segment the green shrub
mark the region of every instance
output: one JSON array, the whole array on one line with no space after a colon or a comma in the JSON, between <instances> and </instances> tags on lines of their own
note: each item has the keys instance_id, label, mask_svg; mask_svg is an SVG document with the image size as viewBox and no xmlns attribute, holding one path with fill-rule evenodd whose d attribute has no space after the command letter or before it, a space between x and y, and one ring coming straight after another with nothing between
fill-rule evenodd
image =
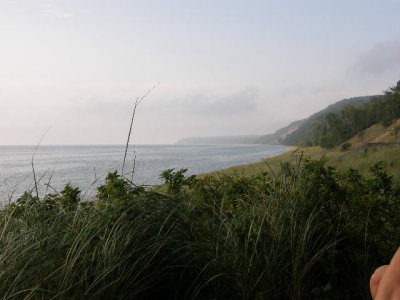
<instances>
[{"instance_id":1,"label":"green shrub","mask_svg":"<svg viewBox=\"0 0 400 300\"><path fill-rule=\"evenodd\" d=\"M174 169L168 169L164 171L163 171L160 176L165 182L166 187L167 185L167 189L170 194L178 194L181 190L183 186L188 185L188 186L192 185L195 181L195 175L193 175L189 177L185 177L185 175L184 175L187 171L187 169L181 169L175 172L174 173Z\"/></svg>"}]
</instances>

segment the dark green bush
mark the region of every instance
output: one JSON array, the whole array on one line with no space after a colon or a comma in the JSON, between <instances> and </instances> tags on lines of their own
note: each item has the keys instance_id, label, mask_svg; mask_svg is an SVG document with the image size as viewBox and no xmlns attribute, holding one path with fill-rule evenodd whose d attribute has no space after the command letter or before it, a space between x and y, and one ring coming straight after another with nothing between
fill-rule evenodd
<instances>
[{"instance_id":1,"label":"dark green bush","mask_svg":"<svg viewBox=\"0 0 400 300\"><path fill-rule=\"evenodd\" d=\"M175 172L174 173L174 169L168 169L164 171L163 171L160 176L164 181L164 182L167 187L167 189L168 193L173 194L179 194L184 186L191 186L195 181L195 175L193 175L189 177L185 177L184 173L186 173L188 169L181 169Z\"/></svg>"}]
</instances>

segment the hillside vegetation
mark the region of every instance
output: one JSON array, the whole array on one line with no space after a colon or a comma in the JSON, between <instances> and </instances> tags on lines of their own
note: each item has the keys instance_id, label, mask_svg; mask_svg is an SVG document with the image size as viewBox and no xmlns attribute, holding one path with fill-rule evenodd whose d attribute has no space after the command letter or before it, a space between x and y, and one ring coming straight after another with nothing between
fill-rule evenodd
<instances>
[{"instance_id":1,"label":"hillside vegetation","mask_svg":"<svg viewBox=\"0 0 400 300\"><path fill-rule=\"evenodd\" d=\"M296 164L306 160L315 160L326 159L328 165L337 168L339 171L351 168L358 170L364 176L370 177L370 167L375 164L382 163L389 175L393 176L393 180L400 183L400 146L387 147L384 145L377 147L364 147L368 143L381 143L396 144L399 140L400 118L386 127L381 124L375 124L362 131L339 145L331 149L326 149L319 146L309 147L293 147L293 150L274 157L268 158L262 161L250 164L240 165L210 173L210 175L217 176L229 175L250 176L254 175L260 172L273 172L278 171L282 162L286 162Z\"/></svg>"},{"instance_id":2,"label":"hillside vegetation","mask_svg":"<svg viewBox=\"0 0 400 300\"><path fill-rule=\"evenodd\" d=\"M366 98L362 99L356 104L347 104L338 111L332 111L312 116L296 130L289 134L286 138L282 140L282 143L288 145L311 146L320 146L324 148L332 148L338 145L374 124L380 124L387 126L392 123L394 119L400 118L400 81L396 86L388 89L383 95L375 96L370 99Z\"/></svg>"}]
</instances>

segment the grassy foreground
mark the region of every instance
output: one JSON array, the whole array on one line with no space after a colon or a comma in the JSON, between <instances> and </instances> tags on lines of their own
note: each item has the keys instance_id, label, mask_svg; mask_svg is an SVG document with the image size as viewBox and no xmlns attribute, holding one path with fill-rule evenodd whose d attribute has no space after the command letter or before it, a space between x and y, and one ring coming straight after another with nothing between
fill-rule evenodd
<instances>
[{"instance_id":1,"label":"grassy foreground","mask_svg":"<svg viewBox=\"0 0 400 300\"><path fill-rule=\"evenodd\" d=\"M58 194L49 194L40 199L28 192L0 212L0 298L5 299L298 299L369 299L368 282L374 267L387 262L399 245L400 203L400 186L394 183L379 163L370 170L371 176L367 178L354 170L338 172L320 159L299 164L287 162L282 164L272 172L262 172L248 176L230 175L194 177L184 177L184 171L167 170L162 175L165 181L166 194L135 186L116 173L109 174L104 185L98 188L96 200L82 203L79 190L68 185Z\"/></svg>"}]
</instances>

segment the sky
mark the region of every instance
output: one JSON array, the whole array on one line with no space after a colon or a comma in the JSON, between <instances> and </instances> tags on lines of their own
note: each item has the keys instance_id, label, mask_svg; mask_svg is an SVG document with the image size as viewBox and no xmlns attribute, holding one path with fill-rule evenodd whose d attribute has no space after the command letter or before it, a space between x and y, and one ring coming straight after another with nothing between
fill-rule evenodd
<instances>
[{"instance_id":1,"label":"sky","mask_svg":"<svg viewBox=\"0 0 400 300\"><path fill-rule=\"evenodd\" d=\"M136 110L131 140L132 144L170 144L184 137L253 134L269 134L295 120L304 118L334 102L350 97L379 94L400 80L400 24L398 20L400 0L342 0L332 1L310 0L273 0L254 1L218 0L164 1L142 0L0 0L0 145L20 145L37 144L46 131L42 144L125 144L133 107L136 99L151 91Z\"/></svg>"}]
</instances>

